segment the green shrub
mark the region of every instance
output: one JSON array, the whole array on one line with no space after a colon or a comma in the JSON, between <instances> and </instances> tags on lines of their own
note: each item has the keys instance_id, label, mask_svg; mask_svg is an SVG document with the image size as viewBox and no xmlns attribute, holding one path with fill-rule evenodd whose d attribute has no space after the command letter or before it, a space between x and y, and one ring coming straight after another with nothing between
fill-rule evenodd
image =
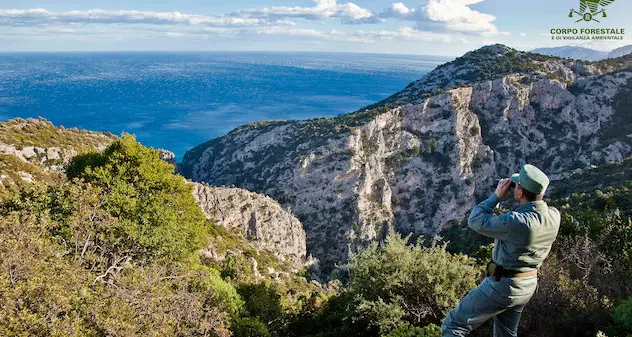
<instances>
[{"instance_id":1,"label":"green shrub","mask_svg":"<svg viewBox=\"0 0 632 337\"><path fill-rule=\"evenodd\" d=\"M615 321L615 325L612 330L609 334L620 336L628 336L632 335L632 297L629 297L628 299L622 302L613 309L612 315Z\"/></svg>"},{"instance_id":2,"label":"green shrub","mask_svg":"<svg viewBox=\"0 0 632 337\"><path fill-rule=\"evenodd\" d=\"M217 277L218 273L200 268L192 268L186 264L159 260L139 266L129 263L112 266L105 273L92 263L102 261L95 240L101 244L108 244L107 240L95 236L95 228L106 228L97 207L88 207L92 199L99 196L91 193L75 194L73 190L82 191L82 186L71 186L70 200L51 204L49 191L42 189L25 190L10 201L0 203L0 302L0 336L208 336L229 336L226 329L228 312L238 311L239 297L234 289ZM107 230L99 230L105 238ZM82 202L81 207L72 204Z\"/></svg>"},{"instance_id":3,"label":"green shrub","mask_svg":"<svg viewBox=\"0 0 632 337\"><path fill-rule=\"evenodd\" d=\"M257 284L248 284L240 286L238 289L239 294L243 297L246 302L246 316L257 317L264 322L270 322L281 316L282 311L281 304L281 297L276 288L269 284L261 283Z\"/></svg>"},{"instance_id":4,"label":"green shrub","mask_svg":"<svg viewBox=\"0 0 632 337\"><path fill-rule=\"evenodd\" d=\"M254 275L253 266L251 262L242 254L231 254L226 257L222 262L221 267L221 274L222 278L226 278L235 284L240 284L254 282Z\"/></svg>"},{"instance_id":5,"label":"green shrub","mask_svg":"<svg viewBox=\"0 0 632 337\"><path fill-rule=\"evenodd\" d=\"M373 318L372 322L361 321L365 324L380 324L387 317L389 325L397 323L399 310L403 310L400 317L416 325L425 325L439 322L449 310L456 306L465 293L475 287L480 276L480 269L465 255L447 253L445 245L441 246L434 244L428 248L418 244L407 245L410 236L403 238L395 234L388 237L383 245L372 244L351 257L348 267L349 275L348 290L359 306L352 315L359 318L368 317L366 312L371 311L382 316ZM391 326L382 326L375 327L382 332L390 330Z\"/></svg>"},{"instance_id":6,"label":"green shrub","mask_svg":"<svg viewBox=\"0 0 632 337\"><path fill-rule=\"evenodd\" d=\"M235 320L231 323L231 329L234 337L271 337L270 333L265 326L259 319L255 318L245 317L247 318L239 318Z\"/></svg>"},{"instance_id":7,"label":"green shrub","mask_svg":"<svg viewBox=\"0 0 632 337\"><path fill-rule=\"evenodd\" d=\"M568 270L568 266L554 254L546 260L541 270L541 274L538 281L538 289L525 308L521 320L519 335L529 337L582 336L593 336L600 328L607 326L609 318L610 300L606 297L599 294L597 288L572 277Z\"/></svg>"},{"instance_id":8,"label":"green shrub","mask_svg":"<svg viewBox=\"0 0 632 337\"><path fill-rule=\"evenodd\" d=\"M208 294L212 299L214 303L218 304L215 306L223 312L226 312L235 317L243 313L245 304L241 297L233 286L221 278L220 272L214 269L198 265L194 265L191 269L192 274L189 286L190 291L199 293Z\"/></svg>"},{"instance_id":9,"label":"green shrub","mask_svg":"<svg viewBox=\"0 0 632 337\"><path fill-rule=\"evenodd\" d=\"M418 327L414 326L407 322L401 324L384 336L385 337L440 337L441 335L439 326L432 324L428 325L424 327Z\"/></svg>"},{"instance_id":10,"label":"green shrub","mask_svg":"<svg viewBox=\"0 0 632 337\"><path fill-rule=\"evenodd\" d=\"M157 150L147 148L138 143L132 135L125 135L112 144L101 154L92 154L78 157L69 164L67 172L69 179L80 178L102 189L104 196L103 208L110 214L118 219L117 229L107 234L110 241L116 242L119 252L139 262L151 260L155 258L181 259L197 249L203 244L206 234L205 217L196 204L191 192L192 187L181 177L173 175L173 166L159 159Z\"/></svg>"}]
</instances>

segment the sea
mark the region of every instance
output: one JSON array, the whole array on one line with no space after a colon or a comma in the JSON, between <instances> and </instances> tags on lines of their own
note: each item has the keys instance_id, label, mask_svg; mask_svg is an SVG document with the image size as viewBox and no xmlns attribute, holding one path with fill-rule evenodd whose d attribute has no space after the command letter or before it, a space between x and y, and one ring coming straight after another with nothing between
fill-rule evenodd
<instances>
[{"instance_id":1,"label":"sea","mask_svg":"<svg viewBox=\"0 0 632 337\"><path fill-rule=\"evenodd\" d=\"M0 122L17 117L44 117L58 126L132 134L144 145L173 151L179 161L186 151L201 143L225 134L239 125L262 120L299 120L342 115L379 101L402 89L408 84L450 59L436 56L295 52L172 52L91 52L87 53L0 53Z\"/></svg>"}]
</instances>

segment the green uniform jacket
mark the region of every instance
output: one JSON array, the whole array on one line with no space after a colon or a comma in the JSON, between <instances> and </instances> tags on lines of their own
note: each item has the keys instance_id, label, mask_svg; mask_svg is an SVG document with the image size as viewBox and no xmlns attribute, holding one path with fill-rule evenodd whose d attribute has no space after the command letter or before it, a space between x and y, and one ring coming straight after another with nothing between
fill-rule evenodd
<instances>
[{"instance_id":1,"label":"green uniform jacket","mask_svg":"<svg viewBox=\"0 0 632 337\"><path fill-rule=\"evenodd\" d=\"M561 218L560 213L556 208L550 207L543 201L534 201L519 205L516 210L498 215L493 215L493 210L500 201L495 193L487 199L476 206L472 211L468 221L469 227L480 234L495 239L493 254L493 261L507 269L525 272L540 268L543 261L548 255L559 230Z\"/></svg>"}]
</instances>

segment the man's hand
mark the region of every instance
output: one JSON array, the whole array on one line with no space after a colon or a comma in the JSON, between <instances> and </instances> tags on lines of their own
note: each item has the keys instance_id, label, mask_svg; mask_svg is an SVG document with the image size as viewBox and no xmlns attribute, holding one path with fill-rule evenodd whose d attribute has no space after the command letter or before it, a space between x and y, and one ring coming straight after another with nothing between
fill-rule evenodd
<instances>
[{"instance_id":1,"label":"man's hand","mask_svg":"<svg viewBox=\"0 0 632 337\"><path fill-rule=\"evenodd\" d=\"M511 179L509 178L505 178L500 180L496 188L495 193L497 197L501 200L504 200L509 190L509 188L511 183Z\"/></svg>"}]
</instances>

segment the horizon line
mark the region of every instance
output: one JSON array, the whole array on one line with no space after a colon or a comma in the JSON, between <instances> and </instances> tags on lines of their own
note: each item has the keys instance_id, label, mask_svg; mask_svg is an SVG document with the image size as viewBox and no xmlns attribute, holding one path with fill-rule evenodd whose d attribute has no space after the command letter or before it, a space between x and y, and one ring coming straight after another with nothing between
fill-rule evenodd
<instances>
[{"instance_id":1,"label":"horizon line","mask_svg":"<svg viewBox=\"0 0 632 337\"><path fill-rule=\"evenodd\" d=\"M444 58L448 58L459 57L459 55L447 55L425 54L403 53L387 53L365 52L339 51L320 51L298 50L163 50L157 49L153 50L128 50L123 49L119 50L0 50L0 54L22 54L47 53L51 54L58 53L62 54L71 53L306 53L329 54L347 54L370 55L382 55L405 56L424 56Z\"/></svg>"}]
</instances>

